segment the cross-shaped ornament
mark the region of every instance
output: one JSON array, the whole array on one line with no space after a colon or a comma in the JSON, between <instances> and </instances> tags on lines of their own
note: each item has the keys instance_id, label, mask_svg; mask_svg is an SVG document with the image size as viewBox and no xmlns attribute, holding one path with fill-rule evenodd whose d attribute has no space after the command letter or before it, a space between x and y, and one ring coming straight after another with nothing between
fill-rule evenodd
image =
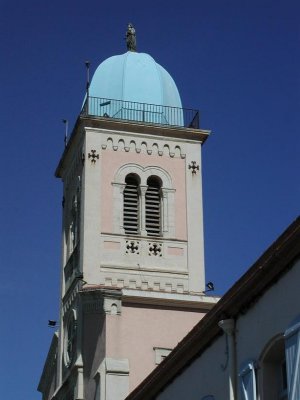
<instances>
[{"instance_id":1,"label":"cross-shaped ornament","mask_svg":"<svg viewBox=\"0 0 300 400\"><path fill-rule=\"evenodd\" d=\"M90 161L94 164L95 164L97 159L99 159L99 154L96 154L96 150L91 150L90 154L89 152L88 154L88 158L92 160Z\"/></svg>"},{"instance_id":2,"label":"cross-shaped ornament","mask_svg":"<svg viewBox=\"0 0 300 400\"><path fill-rule=\"evenodd\" d=\"M127 243L126 247L127 251L125 252L130 253L137 253L137 252L139 248L137 244L136 245L134 241L130 241L132 242Z\"/></svg>"},{"instance_id":3,"label":"cross-shaped ornament","mask_svg":"<svg viewBox=\"0 0 300 400\"><path fill-rule=\"evenodd\" d=\"M196 161L191 161L191 162L188 167L188 168L192 170L192 174L196 174L198 169L199 172L199 165L196 164Z\"/></svg>"},{"instance_id":4,"label":"cross-shaped ornament","mask_svg":"<svg viewBox=\"0 0 300 400\"><path fill-rule=\"evenodd\" d=\"M161 244L154 243L149 246L149 251L150 255L152 254L156 256L159 255L159 256L163 255L161 253Z\"/></svg>"}]
</instances>

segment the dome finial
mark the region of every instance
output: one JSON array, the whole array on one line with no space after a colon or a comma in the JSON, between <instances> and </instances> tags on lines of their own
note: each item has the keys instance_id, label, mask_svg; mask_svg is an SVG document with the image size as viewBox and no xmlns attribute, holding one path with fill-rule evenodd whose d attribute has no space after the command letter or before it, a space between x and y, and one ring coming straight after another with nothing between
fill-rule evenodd
<instances>
[{"instance_id":1,"label":"dome finial","mask_svg":"<svg viewBox=\"0 0 300 400\"><path fill-rule=\"evenodd\" d=\"M128 23L128 26L126 34L126 38L127 50L135 52L136 50L136 33L135 29L132 24L133 23Z\"/></svg>"}]
</instances>

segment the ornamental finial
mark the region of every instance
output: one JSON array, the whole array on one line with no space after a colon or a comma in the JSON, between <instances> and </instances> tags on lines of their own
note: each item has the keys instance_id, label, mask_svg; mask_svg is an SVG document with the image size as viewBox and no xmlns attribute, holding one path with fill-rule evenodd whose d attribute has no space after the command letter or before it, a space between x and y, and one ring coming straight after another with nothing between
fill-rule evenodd
<instances>
[{"instance_id":1,"label":"ornamental finial","mask_svg":"<svg viewBox=\"0 0 300 400\"><path fill-rule=\"evenodd\" d=\"M127 50L135 52L136 50L136 33L135 29L132 24L133 23L128 23L128 26L126 34L126 38Z\"/></svg>"}]
</instances>

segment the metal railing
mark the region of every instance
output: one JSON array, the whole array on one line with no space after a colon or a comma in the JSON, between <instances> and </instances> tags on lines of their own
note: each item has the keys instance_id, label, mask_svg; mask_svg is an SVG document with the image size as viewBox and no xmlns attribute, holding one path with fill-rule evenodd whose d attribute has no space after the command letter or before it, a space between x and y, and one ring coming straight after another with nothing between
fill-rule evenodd
<instances>
[{"instance_id":1,"label":"metal railing","mask_svg":"<svg viewBox=\"0 0 300 400\"><path fill-rule=\"evenodd\" d=\"M185 127L199 129L199 111L191 109L172 107L167 106L127 101L93 97L89 96L85 101L81 111L81 115L95 116L130 121L135 121L152 124Z\"/></svg>"}]
</instances>

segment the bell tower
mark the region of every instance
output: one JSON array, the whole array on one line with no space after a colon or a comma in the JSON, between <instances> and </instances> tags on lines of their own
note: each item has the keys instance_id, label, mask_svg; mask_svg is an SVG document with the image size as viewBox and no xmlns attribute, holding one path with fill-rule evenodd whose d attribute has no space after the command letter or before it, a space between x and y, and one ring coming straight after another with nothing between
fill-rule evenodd
<instances>
[{"instance_id":1,"label":"bell tower","mask_svg":"<svg viewBox=\"0 0 300 400\"><path fill-rule=\"evenodd\" d=\"M56 171L56 176L62 179L64 186L64 238L63 243L64 291L68 289L75 277L81 275L88 284L97 284L114 287L180 293L201 294L204 289L204 269L201 166L201 146L208 136L208 132L195 128L198 121L197 111L183 109L176 86L170 75L147 54L129 52L123 55L112 57L99 66L91 82L90 95L83 108L70 141ZM117 89L122 88L126 100L114 100L113 96L120 98L120 94L110 93L117 81ZM144 84L144 69L150 84ZM146 98L147 104L133 100L141 100ZM188 129L184 124L193 124ZM153 105L154 101L163 105ZM162 92L161 98L155 98Z\"/></svg>"},{"instance_id":2,"label":"bell tower","mask_svg":"<svg viewBox=\"0 0 300 400\"><path fill-rule=\"evenodd\" d=\"M216 298L205 295L201 165L201 147L210 133L199 128L199 115L197 111L184 109L175 83L169 73L147 54L136 52L135 30L130 23L127 38L130 47L127 53L109 58L98 67L93 77L82 109L56 171L56 176L63 181L63 222L61 311L60 328L48 357L39 387L46 399L107 399L122 400L171 350L192 327L216 302Z\"/></svg>"}]
</instances>

